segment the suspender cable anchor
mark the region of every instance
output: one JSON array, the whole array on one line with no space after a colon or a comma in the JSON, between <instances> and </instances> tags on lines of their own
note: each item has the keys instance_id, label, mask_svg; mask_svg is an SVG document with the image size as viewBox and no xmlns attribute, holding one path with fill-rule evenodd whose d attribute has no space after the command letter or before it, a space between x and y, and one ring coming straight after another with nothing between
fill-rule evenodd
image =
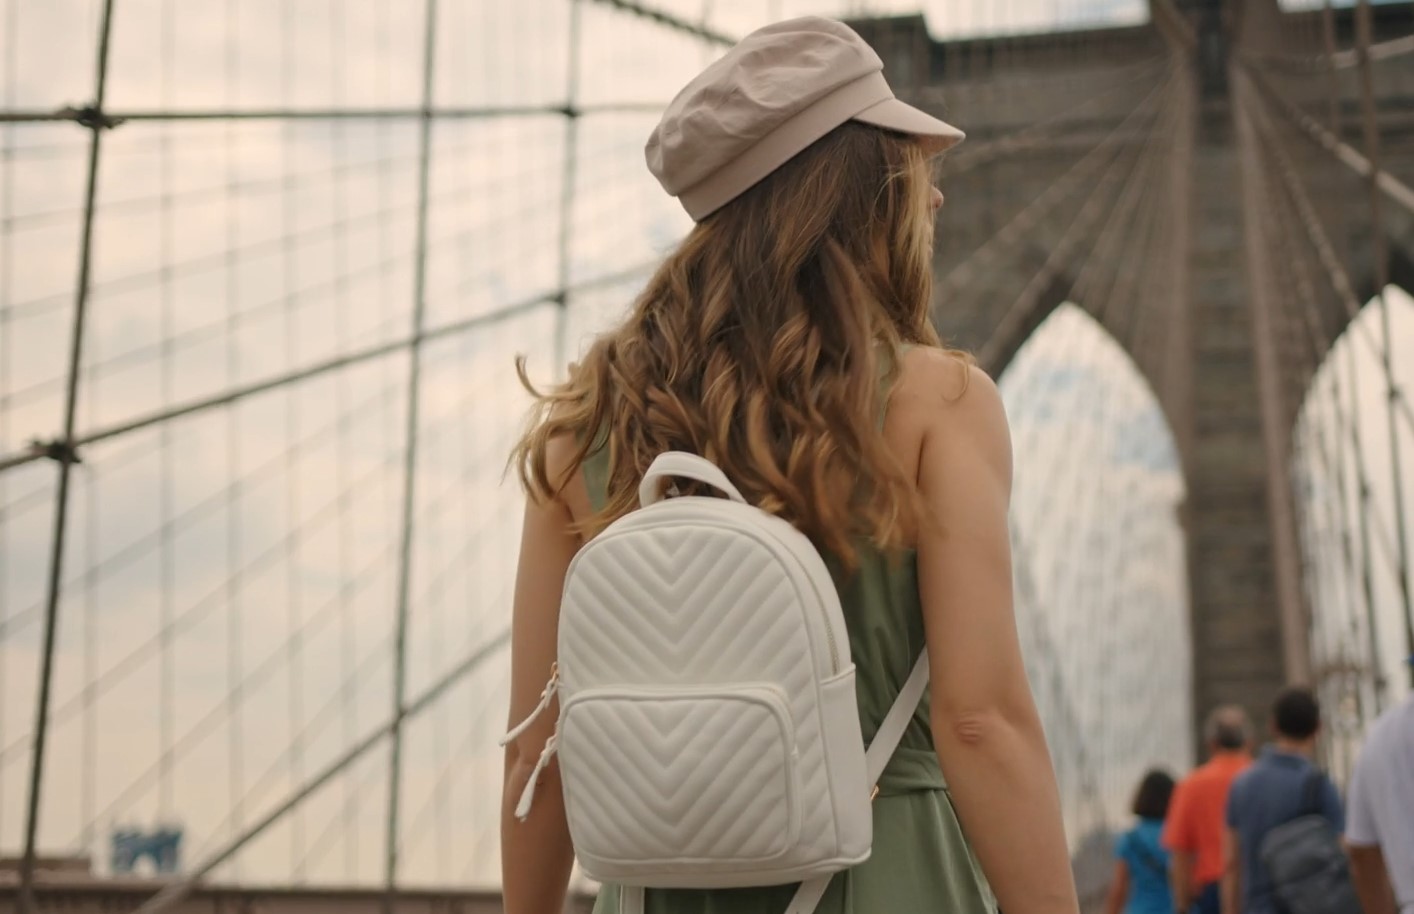
<instances>
[{"instance_id":1,"label":"suspender cable anchor","mask_svg":"<svg viewBox=\"0 0 1414 914\"><path fill-rule=\"evenodd\" d=\"M40 457L51 459L59 463L65 463L73 465L79 465L83 463L75 445L70 441L56 439L52 441L44 441L34 438L30 443L30 453Z\"/></svg>"},{"instance_id":2,"label":"suspender cable anchor","mask_svg":"<svg viewBox=\"0 0 1414 914\"><path fill-rule=\"evenodd\" d=\"M79 125L91 130L112 129L124 123L124 119L106 114L101 108L94 104L90 104L81 107L69 106L59 109L58 114L63 117L72 120Z\"/></svg>"}]
</instances>

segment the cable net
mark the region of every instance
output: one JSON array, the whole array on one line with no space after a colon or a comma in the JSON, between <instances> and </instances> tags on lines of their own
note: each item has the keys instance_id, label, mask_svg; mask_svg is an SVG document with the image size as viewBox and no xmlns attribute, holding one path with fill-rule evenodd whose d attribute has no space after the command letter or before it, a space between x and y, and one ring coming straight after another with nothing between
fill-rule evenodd
<instances>
[{"instance_id":1,"label":"cable net","mask_svg":"<svg viewBox=\"0 0 1414 914\"><path fill-rule=\"evenodd\" d=\"M181 829L181 872L246 883L494 887L510 592L521 497L502 472L527 404L510 370L516 352L547 380L629 304L651 267L690 225L642 167L641 146L666 98L736 37L772 19L809 13L855 17L903 96L961 122L971 137L948 161L937 273L937 322L1000 379L1018 443L1014 515L1017 611L1085 891L1103 887L1110 831L1126 823L1129 792L1149 765L1181 770L1193 756L1192 717L1205 704L1203 657L1189 656L1189 573L1180 521L1204 427L1194 421L1198 373L1223 369L1190 266L1246 243L1257 353L1250 437L1265 428L1283 478L1268 494L1298 584L1280 597L1298 621L1284 661L1308 660L1341 717L1342 752L1399 685L1393 649L1408 614L1407 504L1395 496L1413 428L1395 367L1408 339L1361 318L1340 345L1331 342L1378 289L1403 282L1402 233L1411 208L1397 113L1366 117L1390 148L1371 169L1358 107L1367 71L1375 100L1402 94L1408 12L1379 7L1368 57L1357 53L1353 13L1310 11L1285 15L1254 0L1231 56L1233 115L1243 178L1224 242L1205 248L1192 209L1214 167L1195 140L1206 112L1199 4L1082 2L901 4L788 0L537 0L485 2L73 0L38 5L0 0L0 707L0 853L90 853L100 871L123 867L115 838ZM29 817L38 709L47 725L37 818ZM1347 355L1361 380L1336 380Z\"/></svg>"}]
</instances>

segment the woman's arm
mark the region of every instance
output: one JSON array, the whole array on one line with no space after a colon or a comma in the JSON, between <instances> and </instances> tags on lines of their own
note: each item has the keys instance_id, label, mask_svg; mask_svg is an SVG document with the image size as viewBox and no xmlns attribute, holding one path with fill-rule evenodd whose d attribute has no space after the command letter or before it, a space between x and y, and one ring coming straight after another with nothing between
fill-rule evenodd
<instances>
[{"instance_id":1,"label":"woman's arm","mask_svg":"<svg viewBox=\"0 0 1414 914\"><path fill-rule=\"evenodd\" d=\"M974 367L964 393L949 399L945 391L958 389L958 361L941 354L927 364L938 399L924 428L918 483L930 517L919 533L918 565L931 677L932 719L936 749L964 828L1003 910L1012 914L1074 914L1078 908L1055 779L1039 716L1027 681L1014 618L1008 516L1012 470L1010 438L1001 398L990 378Z\"/></svg>"},{"instance_id":2,"label":"woman's arm","mask_svg":"<svg viewBox=\"0 0 1414 914\"><path fill-rule=\"evenodd\" d=\"M502 866L504 909L508 914L559 914L563 911L573 857L557 766L553 761L541 772L530 813L522 822L513 813L548 738L552 735L560 706L554 700L524 733L507 745L501 814ZM532 499L527 502L514 597L511 657L511 698L508 728L519 724L535 709L548 682L555 659L561 593L568 566L581 543L570 508L560 499L537 503ZM552 445L552 479L557 458L567 449Z\"/></svg>"},{"instance_id":3,"label":"woman's arm","mask_svg":"<svg viewBox=\"0 0 1414 914\"><path fill-rule=\"evenodd\" d=\"M1128 899L1129 891L1129 878L1128 867L1125 861L1121 859L1116 861L1115 870L1105 904L1105 914L1121 914Z\"/></svg>"}]
</instances>

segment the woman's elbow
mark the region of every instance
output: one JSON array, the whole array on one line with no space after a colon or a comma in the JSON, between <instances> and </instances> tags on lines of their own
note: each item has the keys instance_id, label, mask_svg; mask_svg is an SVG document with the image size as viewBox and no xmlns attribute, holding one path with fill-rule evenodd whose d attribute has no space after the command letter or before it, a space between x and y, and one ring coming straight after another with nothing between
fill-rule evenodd
<instances>
[{"instance_id":1,"label":"woman's elbow","mask_svg":"<svg viewBox=\"0 0 1414 914\"><path fill-rule=\"evenodd\" d=\"M1028 742L1039 733L1039 722L1034 713L1026 708L997 703L967 707L935 709L932 718L935 741L959 749L985 752L995 750L1014 750L1019 742Z\"/></svg>"},{"instance_id":2,"label":"woman's elbow","mask_svg":"<svg viewBox=\"0 0 1414 914\"><path fill-rule=\"evenodd\" d=\"M1011 721L999 709L985 709L960 712L949 716L944 725L945 736L959 745L976 748L993 743L1014 729Z\"/></svg>"},{"instance_id":3,"label":"woman's elbow","mask_svg":"<svg viewBox=\"0 0 1414 914\"><path fill-rule=\"evenodd\" d=\"M505 745L504 750L503 781L504 788L509 791L515 788L518 783L522 788L536 761L535 756L529 754L521 745L519 740L513 740Z\"/></svg>"},{"instance_id":4,"label":"woman's elbow","mask_svg":"<svg viewBox=\"0 0 1414 914\"><path fill-rule=\"evenodd\" d=\"M560 789L560 774L557 756L553 756L541 764L540 754L520 745L520 740L507 744L505 758L503 792L506 808L514 808L534 778L533 798L538 801L543 793L558 793Z\"/></svg>"}]
</instances>

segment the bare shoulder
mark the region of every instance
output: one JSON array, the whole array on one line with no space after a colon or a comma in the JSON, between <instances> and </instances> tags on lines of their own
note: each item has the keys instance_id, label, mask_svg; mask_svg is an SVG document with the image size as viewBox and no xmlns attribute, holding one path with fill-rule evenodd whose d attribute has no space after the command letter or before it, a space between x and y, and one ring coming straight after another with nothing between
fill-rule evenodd
<instances>
[{"instance_id":1,"label":"bare shoulder","mask_svg":"<svg viewBox=\"0 0 1414 914\"><path fill-rule=\"evenodd\" d=\"M583 473L576 459L578 451L578 442L573 434L567 432L552 436L546 441L545 450L547 474L552 483L558 484L560 480L567 480L557 499L575 522L584 522L593 514Z\"/></svg>"},{"instance_id":2,"label":"bare shoulder","mask_svg":"<svg viewBox=\"0 0 1414 914\"><path fill-rule=\"evenodd\" d=\"M1011 444L1004 404L996 384L988 374L965 357L942 349L919 347L909 351L904 357L899 380L890 402L890 420L899 422L899 431L915 442L921 471L926 450L934 461L951 453L965 451L1009 475L1011 463Z\"/></svg>"},{"instance_id":3,"label":"bare shoulder","mask_svg":"<svg viewBox=\"0 0 1414 914\"><path fill-rule=\"evenodd\" d=\"M936 348L916 347L904 355L899 379L891 400L890 408L926 424L941 422L949 424L979 422L985 426L999 422L1005 427L1005 410L999 390L990 376L973 362L958 353Z\"/></svg>"},{"instance_id":4,"label":"bare shoulder","mask_svg":"<svg viewBox=\"0 0 1414 914\"><path fill-rule=\"evenodd\" d=\"M915 346L903 354L898 389L902 393L939 399L955 400L964 393L966 388L971 386L973 373L982 374L965 356L950 350L925 346Z\"/></svg>"}]
</instances>

